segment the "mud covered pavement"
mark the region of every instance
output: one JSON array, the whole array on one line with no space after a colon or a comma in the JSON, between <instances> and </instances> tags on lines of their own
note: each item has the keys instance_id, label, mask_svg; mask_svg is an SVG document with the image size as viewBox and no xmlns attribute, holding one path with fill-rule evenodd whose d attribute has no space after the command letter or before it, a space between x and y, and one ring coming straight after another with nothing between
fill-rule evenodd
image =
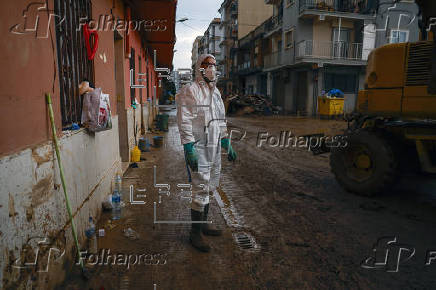
<instances>
[{"instance_id":1,"label":"mud covered pavement","mask_svg":"<svg viewBox=\"0 0 436 290\"><path fill-rule=\"evenodd\" d=\"M245 138L232 144L238 154L238 162L230 163L224 157L220 189L211 204L210 220L224 229L223 237L206 237L213 250L207 254L196 251L189 243L190 216L188 195L182 193L177 185L187 183L187 173L174 116L170 116L170 130L165 135L165 146L142 155L146 160L139 162L139 168L129 168L123 179L125 209L121 220L106 224L111 214L104 214L99 222L99 228L106 226L106 235L99 239L99 252L103 249L132 256L131 265L96 265L92 267L91 279L85 282L73 275L63 284L66 289L159 289L397 289L431 289L436 283L436 261L426 266L428 251L436 251L436 190L435 181L404 176L392 190L377 198L368 198L352 195L341 189L330 172L328 154L314 156L305 148L256 147L258 132L267 132L278 137L281 131L290 130L297 136L321 132L328 134L338 133L346 125L341 122L288 117L266 117L230 118L230 126L247 132ZM397 241L391 244L388 263L371 270L374 244L382 237L396 237ZM134 200L144 201L145 205L129 203L129 185L133 185ZM170 194L160 192L153 184L170 184ZM386 251L382 242L376 253L379 261ZM133 229L138 236L125 237L123 229ZM134 257L142 254L142 260L133 264ZM398 271L393 263L400 259ZM156 180L154 180L154 165L156 165Z\"/></svg>"}]
</instances>

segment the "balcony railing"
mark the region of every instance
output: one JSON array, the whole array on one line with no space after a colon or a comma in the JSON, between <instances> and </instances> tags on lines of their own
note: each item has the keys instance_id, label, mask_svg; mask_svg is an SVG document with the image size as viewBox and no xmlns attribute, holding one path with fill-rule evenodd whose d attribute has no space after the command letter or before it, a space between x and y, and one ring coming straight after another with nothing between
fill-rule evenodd
<instances>
[{"instance_id":1,"label":"balcony railing","mask_svg":"<svg viewBox=\"0 0 436 290\"><path fill-rule=\"evenodd\" d=\"M306 10L311 10L326 11L337 12L358 13L369 13L367 7L367 1L363 0L299 0L299 5L300 13Z\"/></svg>"},{"instance_id":2,"label":"balcony railing","mask_svg":"<svg viewBox=\"0 0 436 290\"><path fill-rule=\"evenodd\" d=\"M265 24L265 31L268 32L272 31L280 27L281 27L282 23L282 16L280 15L276 15L278 16L273 16L266 21Z\"/></svg>"},{"instance_id":3,"label":"balcony railing","mask_svg":"<svg viewBox=\"0 0 436 290\"><path fill-rule=\"evenodd\" d=\"M282 53L279 51L275 51L277 52L273 52L264 56L264 66L265 68L269 68L281 65Z\"/></svg>"},{"instance_id":4,"label":"balcony railing","mask_svg":"<svg viewBox=\"0 0 436 290\"><path fill-rule=\"evenodd\" d=\"M362 50L363 46L362 43L351 43L338 41L334 42L321 42L309 40L305 40L298 43L297 44L296 58L309 58L332 59L355 60L362 60Z\"/></svg>"},{"instance_id":5,"label":"balcony railing","mask_svg":"<svg viewBox=\"0 0 436 290\"><path fill-rule=\"evenodd\" d=\"M251 68L251 63L252 62L248 61L246 62L245 62L241 64L238 65L238 70L242 70Z\"/></svg>"}]
</instances>

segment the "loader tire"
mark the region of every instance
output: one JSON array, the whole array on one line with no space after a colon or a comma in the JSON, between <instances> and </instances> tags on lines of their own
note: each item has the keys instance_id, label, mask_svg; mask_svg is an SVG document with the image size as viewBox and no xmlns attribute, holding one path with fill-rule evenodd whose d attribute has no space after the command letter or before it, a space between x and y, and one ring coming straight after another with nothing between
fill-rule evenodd
<instances>
[{"instance_id":1,"label":"loader tire","mask_svg":"<svg viewBox=\"0 0 436 290\"><path fill-rule=\"evenodd\" d=\"M390 188L395 180L398 164L394 153L392 147L382 135L364 130L358 130L346 136L347 146L331 148L330 162L331 170L335 176L339 184L347 191L366 196L373 196L382 192Z\"/></svg>"}]
</instances>

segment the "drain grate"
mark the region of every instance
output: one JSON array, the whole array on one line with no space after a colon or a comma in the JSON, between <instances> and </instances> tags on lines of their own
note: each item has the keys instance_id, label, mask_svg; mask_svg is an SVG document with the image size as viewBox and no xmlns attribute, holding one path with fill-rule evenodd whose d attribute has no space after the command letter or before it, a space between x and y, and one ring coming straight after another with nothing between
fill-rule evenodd
<instances>
[{"instance_id":1,"label":"drain grate","mask_svg":"<svg viewBox=\"0 0 436 290\"><path fill-rule=\"evenodd\" d=\"M233 236L236 242L241 249L246 250L258 250L261 248L260 247L256 242L254 238L251 234L244 232L240 232L238 233L234 233Z\"/></svg>"}]
</instances>

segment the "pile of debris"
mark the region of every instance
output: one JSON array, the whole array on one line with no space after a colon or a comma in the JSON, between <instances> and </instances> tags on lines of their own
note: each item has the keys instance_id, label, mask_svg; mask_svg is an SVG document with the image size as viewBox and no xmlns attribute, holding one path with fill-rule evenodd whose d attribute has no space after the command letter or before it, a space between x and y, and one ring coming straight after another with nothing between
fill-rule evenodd
<instances>
[{"instance_id":1,"label":"pile of debris","mask_svg":"<svg viewBox=\"0 0 436 290\"><path fill-rule=\"evenodd\" d=\"M278 106L274 106L269 98L261 95L230 95L224 100L225 104L227 113L231 115L261 114L266 115L278 114L283 109Z\"/></svg>"}]
</instances>

